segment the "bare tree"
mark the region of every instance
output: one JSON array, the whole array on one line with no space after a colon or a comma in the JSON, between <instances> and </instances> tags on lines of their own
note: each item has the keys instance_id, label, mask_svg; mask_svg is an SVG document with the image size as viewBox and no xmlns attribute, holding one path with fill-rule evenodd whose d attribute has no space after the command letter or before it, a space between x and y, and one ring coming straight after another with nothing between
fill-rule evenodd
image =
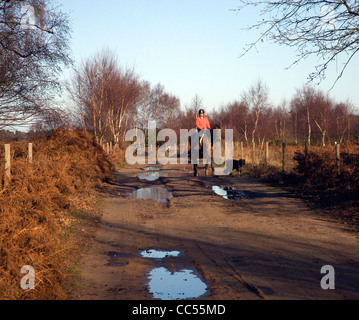
<instances>
[{"instance_id":1,"label":"bare tree","mask_svg":"<svg viewBox=\"0 0 359 320\"><path fill-rule=\"evenodd\" d=\"M286 107L286 101L284 100L278 107L272 110L272 118L274 123L275 131L275 137L280 139L283 143L286 139L286 126L288 118L288 113Z\"/></svg>"},{"instance_id":2,"label":"bare tree","mask_svg":"<svg viewBox=\"0 0 359 320\"><path fill-rule=\"evenodd\" d=\"M300 125L298 129L302 134L306 136L306 144L311 145L313 139L325 147L331 133L330 131L331 125L336 121L333 108L334 104L332 100L320 90L318 90L311 86L304 86L302 89L298 90L291 102L292 113L296 114L297 120ZM317 127L318 131L314 131Z\"/></svg>"},{"instance_id":3,"label":"bare tree","mask_svg":"<svg viewBox=\"0 0 359 320\"><path fill-rule=\"evenodd\" d=\"M97 142L101 144L105 136L109 132L108 119L109 106L112 102L109 96L109 89L113 84L115 76L116 78L117 66L116 61L112 53L107 50L104 50L99 53L89 58L81 64L79 68L75 72L71 80L67 82L66 86L70 96L75 106L75 110L80 117L84 129L93 133Z\"/></svg>"},{"instance_id":4,"label":"bare tree","mask_svg":"<svg viewBox=\"0 0 359 320\"><path fill-rule=\"evenodd\" d=\"M178 118L179 114L180 106L180 99L171 94L165 93L162 98L162 102L160 112L157 116L158 121L160 127L172 128L173 130L176 126L177 128L177 123L175 123L175 119Z\"/></svg>"},{"instance_id":5,"label":"bare tree","mask_svg":"<svg viewBox=\"0 0 359 320\"><path fill-rule=\"evenodd\" d=\"M191 104L191 108L193 108L194 114L198 114L199 109L203 108L203 100L198 94L194 94L196 95L192 98Z\"/></svg>"},{"instance_id":6,"label":"bare tree","mask_svg":"<svg viewBox=\"0 0 359 320\"><path fill-rule=\"evenodd\" d=\"M276 1L263 1L241 0L242 4L238 10L242 10L247 6L261 7L260 13L261 19L258 23L253 24L248 28L264 28L264 30L256 40L247 47L244 54L266 39L281 44L290 46L294 46L299 50L298 59L293 62L293 65L305 59L309 56L318 56L323 62L316 66L316 70L309 75L310 81L316 78L320 80L325 77L325 72L329 64L335 60L338 56L344 56L345 62L342 67L339 75L334 83L340 78L354 55L359 51L359 1L337 0L324 1L326 0L314 1L307 0L289 1L282 0Z\"/></svg>"},{"instance_id":7,"label":"bare tree","mask_svg":"<svg viewBox=\"0 0 359 320\"><path fill-rule=\"evenodd\" d=\"M269 104L268 99L268 94L269 90L263 83L260 79L256 83L249 88L248 92L243 93L242 97L244 101L249 107L251 111L252 119L252 130L251 132L252 144L255 143L255 136L258 128L258 124L260 115L264 108L267 108Z\"/></svg>"},{"instance_id":8,"label":"bare tree","mask_svg":"<svg viewBox=\"0 0 359 320\"><path fill-rule=\"evenodd\" d=\"M147 136L148 128L149 106L150 102L151 90L151 86L149 82L145 81L141 83L140 101L138 110L139 116L142 120L142 127L145 133Z\"/></svg>"},{"instance_id":9,"label":"bare tree","mask_svg":"<svg viewBox=\"0 0 359 320\"><path fill-rule=\"evenodd\" d=\"M68 128L72 126L72 118L69 112L57 107L46 108L48 109L43 108L40 114L35 117L37 118L32 125L30 130L37 131L49 131L61 127L66 127Z\"/></svg>"},{"instance_id":10,"label":"bare tree","mask_svg":"<svg viewBox=\"0 0 359 320\"><path fill-rule=\"evenodd\" d=\"M164 86L159 83L151 90L150 97L150 102L148 107L147 114L148 119L155 120L157 123L158 127L164 127L166 126L173 127L174 123L173 120L177 117L179 117L180 105L180 100L175 96L171 94L166 92Z\"/></svg>"},{"instance_id":11,"label":"bare tree","mask_svg":"<svg viewBox=\"0 0 359 320\"><path fill-rule=\"evenodd\" d=\"M165 90L164 91L164 86L159 83L153 88L153 89L151 93L150 112L150 118L153 120L157 120L157 116L161 106L162 102L162 98L164 94Z\"/></svg>"},{"instance_id":12,"label":"bare tree","mask_svg":"<svg viewBox=\"0 0 359 320\"><path fill-rule=\"evenodd\" d=\"M203 104L202 99L198 94L194 94L196 95L192 98L191 103L189 106L187 104L184 108L184 110L181 114L181 119L180 128L184 128L189 130L196 127L195 123L198 112L200 108L203 108Z\"/></svg>"},{"instance_id":13,"label":"bare tree","mask_svg":"<svg viewBox=\"0 0 359 320\"><path fill-rule=\"evenodd\" d=\"M83 93L84 89L83 88L85 85L84 80L81 75L79 71L75 71L74 76L70 80L65 82L65 86L68 93L69 93L70 99L74 102L75 108L72 113L73 113L72 119L76 122L78 122L79 126L81 125L84 131L87 131L87 128L85 118L84 102Z\"/></svg>"},{"instance_id":14,"label":"bare tree","mask_svg":"<svg viewBox=\"0 0 359 320\"><path fill-rule=\"evenodd\" d=\"M326 96L321 92L319 92L317 96L316 101L315 108L313 116L314 122L318 128L321 134L321 142L322 146L325 146L328 138L328 129L329 123L332 119L332 103L331 99L327 96Z\"/></svg>"},{"instance_id":15,"label":"bare tree","mask_svg":"<svg viewBox=\"0 0 359 320\"><path fill-rule=\"evenodd\" d=\"M180 120L180 128L189 130L193 128L195 128L196 114L197 114L196 109L193 108L193 106L189 106L187 104L184 108L184 110L182 113Z\"/></svg>"},{"instance_id":16,"label":"bare tree","mask_svg":"<svg viewBox=\"0 0 359 320\"><path fill-rule=\"evenodd\" d=\"M334 104L332 112L333 121L330 123L332 128L333 135L338 143L343 143L346 134L348 136L348 140L351 138L349 133L351 125L351 120L353 120L354 128L357 132L353 131L354 137L359 137L357 136L358 132L358 126L355 126L355 117L359 118L353 114L353 106L348 102L344 103L342 102L340 103Z\"/></svg>"},{"instance_id":17,"label":"bare tree","mask_svg":"<svg viewBox=\"0 0 359 320\"><path fill-rule=\"evenodd\" d=\"M120 69L118 69L113 80L111 85L108 89L111 103L107 111L108 117L108 121L115 144L120 144L120 136L122 132L123 140L128 127L129 121L135 117L137 119L135 127L139 127L139 122L137 110L138 104L141 98L141 84L136 74L133 69L128 69L124 71Z\"/></svg>"},{"instance_id":18,"label":"bare tree","mask_svg":"<svg viewBox=\"0 0 359 320\"><path fill-rule=\"evenodd\" d=\"M26 7L24 1L0 1L0 127L17 124L36 115L46 104L60 86L58 79L59 74L64 66L70 65L72 61L69 57L69 34L68 17L52 5L50 0L30 0ZM28 10L32 11L30 15Z\"/></svg>"},{"instance_id":19,"label":"bare tree","mask_svg":"<svg viewBox=\"0 0 359 320\"><path fill-rule=\"evenodd\" d=\"M306 136L306 143L311 146L312 132L312 110L314 109L316 92L314 88L310 86L304 86L302 89L298 90L296 94L293 98L291 102L291 106L292 112L298 116L297 120L300 124L300 129ZM304 133L306 130L306 134Z\"/></svg>"},{"instance_id":20,"label":"bare tree","mask_svg":"<svg viewBox=\"0 0 359 320\"><path fill-rule=\"evenodd\" d=\"M223 120L228 122L228 124L224 126L234 130L234 137L238 139L238 141L242 137L246 142L248 146L248 129L249 111L249 107L247 103L243 101L239 102L240 101L235 101L232 103L228 104L226 108L226 112L228 116L223 116Z\"/></svg>"},{"instance_id":21,"label":"bare tree","mask_svg":"<svg viewBox=\"0 0 359 320\"><path fill-rule=\"evenodd\" d=\"M136 124L138 127L138 114L137 109L141 96L141 84L133 69L122 70L119 65L114 53L107 49L105 49L86 60L75 74L67 86L68 90L78 112L81 116L84 128L92 132L96 139L97 143L101 144L105 142L104 140L110 140L118 145L128 126L136 118Z\"/></svg>"}]
</instances>

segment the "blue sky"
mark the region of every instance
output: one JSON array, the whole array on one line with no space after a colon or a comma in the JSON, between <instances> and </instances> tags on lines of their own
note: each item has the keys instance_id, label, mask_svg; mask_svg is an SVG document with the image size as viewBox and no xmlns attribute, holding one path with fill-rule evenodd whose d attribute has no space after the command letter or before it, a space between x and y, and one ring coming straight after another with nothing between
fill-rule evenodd
<instances>
[{"instance_id":1,"label":"blue sky","mask_svg":"<svg viewBox=\"0 0 359 320\"><path fill-rule=\"evenodd\" d=\"M208 110L218 110L221 106L240 98L242 93L260 78L270 89L270 101L277 106L284 99L289 102L297 90L306 83L308 74L314 70L316 58L310 59L286 70L296 58L295 49L264 42L240 59L245 46L255 40L259 35L259 31L246 31L246 26L256 23L259 18L257 9L248 9L239 13L231 10L238 8L239 0L107 0L102 2L90 0L61 0L61 11L69 13L72 29L72 39L71 43L74 60L79 63L104 48L115 51L122 67L133 67L142 80L148 81L153 85L160 83L164 86L166 91L178 97L183 107L190 104L193 97L197 94L203 99L204 108ZM339 102L349 100L359 108L359 92L357 82L357 76L359 68L359 55L352 60L344 75L330 92L330 96ZM326 79L318 87L325 92L330 89L339 72L343 58L329 68ZM68 77L68 71L63 77Z\"/></svg>"}]
</instances>

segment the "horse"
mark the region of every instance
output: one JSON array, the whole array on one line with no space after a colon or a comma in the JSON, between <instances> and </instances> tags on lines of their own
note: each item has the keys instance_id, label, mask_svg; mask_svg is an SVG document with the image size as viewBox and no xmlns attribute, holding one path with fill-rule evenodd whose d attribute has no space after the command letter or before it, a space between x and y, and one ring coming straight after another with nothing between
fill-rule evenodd
<instances>
[{"instance_id":1,"label":"horse","mask_svg":"<svg viewBox=\"0 0 359 320\"><path fill-rule=\"evenodd\" d=\"M214 162L213 157L214 135L214 130L219 129L220 129L220 125L215 125L214 128L209 130L210 138L210 155L207 154L207 156L210 156L210 164L209 163L205 164L205 174L208 175L209 173L209 164L210 166L211 164L212 174L213 176L214 172ZM193 161L194 160L193 167L194 175L198 177L198 165L197 161L201 158L203 159L203 153L204 139L204 135L203 133L201 137L195 137L195 139L199 139L198 149L199 159L193 159L192 159L191 154L192 156L192 151L198 151L196 150L192 150L192 146L190 149L189 156ZM241 159L237 160L233 159L233 170L236 170L240 175L242 171L242 170L245 165L245 159ZM192 135L189 138L189 145L191 146ZM201 132L197 132L194 134L198 134Z\"/></svg>"},{"instance_id":2,"label":"horse","mask_svg":"<svg viewBox=\"0 0 359 320\"><path fill-rule=\"evenodd\" d=\"M214 137L213 130L221 128L217 125L215 125L214 128L204 132L202 134L200 137L194 137L195 139L199 139L198 150L198 151L199 159L193 159L192 158L192 152L196 152L197 150L192 150L192 147L191 143L193 134L189 138L189 142L190 148L189 157L193 160L194 160L193 167L194 175L198 177L198 165L197 161L201 158L203 159L204 157L203 153L204 151L203 147L205 144L205 135L206 133L207 135L209 131L210 139L210 147L209 154L206 154L207 158L210 157L210 164L208 163L205 164L205 174L208 175L209 173L209 166L211 166L212 172L213 175L214 173L213 150L213 146L214 142L213 139ZM194 133L196 135L200 134L203 131ZM194 149L197 145L193 146Z\"/></svg>"}]
</instances>

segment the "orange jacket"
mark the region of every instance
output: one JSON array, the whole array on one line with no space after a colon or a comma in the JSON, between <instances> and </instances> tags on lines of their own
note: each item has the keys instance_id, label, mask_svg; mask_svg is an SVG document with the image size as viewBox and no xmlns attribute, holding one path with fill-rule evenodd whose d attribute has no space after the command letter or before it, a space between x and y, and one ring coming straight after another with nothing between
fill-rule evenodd
<instances>
[{"instance_id":1,"label":"orange jacket","mask_svg":"<svg viewBox=\"0 0 359 320\"><path fill-rule=\"evenodd\" d=\"M210 129L210 124L208 118L205 116L203 116L203 120L199 115L196 120L196 126L198 130L209 129Z\"/></svg>"}]
</instances>

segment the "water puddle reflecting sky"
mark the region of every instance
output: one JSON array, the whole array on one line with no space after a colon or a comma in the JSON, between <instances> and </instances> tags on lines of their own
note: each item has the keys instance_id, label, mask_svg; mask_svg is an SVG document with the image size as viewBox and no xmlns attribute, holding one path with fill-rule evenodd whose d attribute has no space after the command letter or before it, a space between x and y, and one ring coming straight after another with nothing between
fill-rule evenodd
<instances>
[{"instance_id":1,"label":"water puddle reflecting sky","mask_svg":"<svg viewBox=\"0 0 359 320\"><path fill-rule=\"evenodd\" d=\"M159 171L161 168L158 166L152 166L148 167L142 168L142 170L147 171Z\"/></svg>"},{"instance_id":2,"label":"water puddle reflecting sky","mask_svg":"<svg viewBox=\"0 0 359 320\"><path fill-rule=\"evenodd\" d=\"M238 199L245 199L249 197L243 192L244 191L233 189L232 187L228 187L212 186L212 190L218 195L223 197L225 199L237 200Z\"/></svg>"},{"instance_id":3,"label":"water puddle reflecting sky","mask_svg":"<svg viewBox=\"0 0 359 320\"><path fill-rule=\"evenodd\" d=\"M173 197L172 193L168 191L164 188L156 186L153 187L138 189L129 194L129 198L135 199L154 200L158 202L166 202L168 199Z\"/></svg>"},{"instance_id":4,"label":"water puddle reflecting sky","mask_svg":"<svg viewBox=\"0 0 359 320\"><path fill-rule=\"evenodd\" d=\"M208 287L200 278L195 275L194 270L188 269L183 269L179 271L170 271L164 267L158 267L151 270L148 275L149 283L148 282L149 291L153 296L155 298L163 300L175 300L192 299L197 298L207 293ZM164 259L170 257L177 257L180 255L180 251L169 251L150 249L152 250L144 250L140 253L143 258Z\"/></svg>"},{"instance_id":5,"label":"water puddle reflecting sky","mask_svg":"<svg viewBox=\"0 0 359 320\"><path fill-rule=\"evenodd\" d=\"M195 275L192 270L188 269L184 269L177 272L171 272L167 269L163 267L159 267L152 270L149 274L149 290L152 294L154 298L165 300L173 300L192 299L197 298L207 293L207 288L206 284Z\"/></svg>"},{"instance_id":6,"label":"water puddle reflecting sky","mask_svg":"<svg viewBox=\"0 0 359 320\"><path fill-rule=\"evenodd\" d=\"M159 179L160 177L165 176L167 176L164 174L159 172L161 168L158 166L151 166L143 168L142 169L144 172L141 173L136 175L139 179L144 180L151 181L155 181Z\"/></svg>"},{"instance_id":7,"label":"water puddle reflecting sky","mask_svg":"<svg viewBox=\"0 0 359 320\"><path fill-rule=\"evenodd\" d=\"M158 180L160 177L165 176L167 176L157 171L147 171L142 173L141 173L137 175L138 178L142 180L153 181L154 181Z\"/></svg>"},{"instance_id":8,"label":"water puddle reflecting sky","mask_svg":"<svg viewBox=\"0 0 359 320\"><path fill-rule=\"evenodd\" d=\"M144 250L141 252L141 256L146 258L150 258L161 259L168 257L176 257L181 253L178 251L164 251L152 249L150 250Z\"/></svg>"}]
</instances>

